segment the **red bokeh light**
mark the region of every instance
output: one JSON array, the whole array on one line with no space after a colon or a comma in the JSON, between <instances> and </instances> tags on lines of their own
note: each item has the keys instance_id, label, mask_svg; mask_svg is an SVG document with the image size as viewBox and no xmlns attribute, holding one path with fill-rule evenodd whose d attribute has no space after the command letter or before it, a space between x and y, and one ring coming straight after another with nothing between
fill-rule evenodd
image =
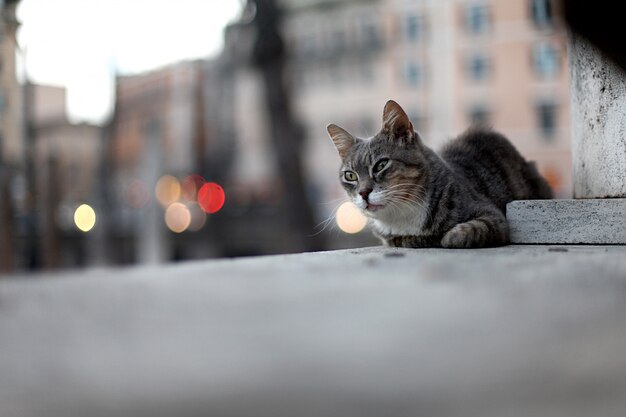
<instances>
[{"instance_id":1,"label":"red bokeh light","mask_svg":"<svg viewBox=\"0 0 626 417\"><path fill-rule=\"evenodd\" d=\"M198 203L203 210L208 213L211 214L218 212L223 206L225 202L225 195L224 191L221 186L215 183L210 182L204 184L200 189L197 194L197 199Z\"/></svg>"}]
</instances>

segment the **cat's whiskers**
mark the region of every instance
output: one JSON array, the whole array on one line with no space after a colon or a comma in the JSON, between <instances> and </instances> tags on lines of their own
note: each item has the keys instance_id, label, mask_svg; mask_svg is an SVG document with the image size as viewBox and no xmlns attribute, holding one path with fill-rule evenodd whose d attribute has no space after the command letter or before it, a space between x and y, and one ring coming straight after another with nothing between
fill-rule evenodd
<instances>
[{"instance_id":1,"label":"cat's whiskers","mask_svg":"<svg viewBox=\"0 0 626 417\"><path fill-rule=\"evenodd\" d=\"M318 229L321 225L321 229L317 232L308 237L314 237L320 234L326 230L330 225L332 229L337 229L337 225L335 221L337 211L341 205L347 202L352 201L348 198L340 198L324 203L322 203L327 205L337 203L333 209L330 214L327 218L323 220L314 227L314 229Z\"/></svg>"}]
</instances>

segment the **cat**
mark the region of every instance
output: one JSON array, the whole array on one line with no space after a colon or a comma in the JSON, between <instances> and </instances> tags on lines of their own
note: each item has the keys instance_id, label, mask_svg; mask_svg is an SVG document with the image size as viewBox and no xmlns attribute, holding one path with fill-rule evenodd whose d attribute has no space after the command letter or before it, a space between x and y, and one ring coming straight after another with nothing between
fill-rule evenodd
<instances>
[{"instance_id":1,"label":"cat","mask_svg":"<svg viewBox=\"0 0 626 417\"><path fill-rule=\"evenodd\" d=\"M383 112L383 123L381 131L370 139L359 139L334 124L327 125L327 130L341 158L340 182L355 205L369 218L374 233L386 246L415 248L422 247L466 248L493 247L507 244L509 240L508 227L505 215L506 204L512 200L553 198L551 188L537 170L533 162L527 162L504 136L484 126L472 126L464 133L444 146L439 155L425 145L403 109L394 100L386 102Z\"/></svg>"}]
</instances>

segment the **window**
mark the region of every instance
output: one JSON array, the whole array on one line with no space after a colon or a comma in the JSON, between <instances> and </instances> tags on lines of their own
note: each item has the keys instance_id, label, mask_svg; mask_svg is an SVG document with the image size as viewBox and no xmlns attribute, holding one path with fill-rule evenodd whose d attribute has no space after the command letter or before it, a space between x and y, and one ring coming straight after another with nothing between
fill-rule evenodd
<instances>
[{"instance_id":1,"label":"window","mask_svg":"<svg viewBox=\"0 0 626 417\"><path fill-rule=\"evenodd\" d=\"M490 65L489 60L484 54L480 53L474 53L467 58L466 63L466 73L469 79L473 81L482 81L488 78L490 71Z\"/></svg>"},{"instance_id":2,"label":"window","mask_svg":"<svg viewBox=\"0 0 626 417\"><path fill-rule=\"evenodd\" d=\"M468 116L469 122L473 124L489 124L490 115L485 105L479 104L473 106L469 111Z\"/></svg>"},{"instance_id":3,"label":"window","mask_svg":"<svg viewBox=\"0 0 626 417\"><path fill-rule=\"evenodd\" d=\"M370 21L364 22L362 27L363 35L364 46L368 47L369 46L377 46L381 44L381 38L378 27L374 22Z\"/></svg>"},{"instance_id":4,"label":"window","mask_svg":"<svg viewBox=\"0 0 626 417\"><path fill-rule=\"evenodd\" d=\"M532 60L535 73L542 77L550 77L556 75L559 69L559 54L557 49L549 43L544 42L533 45L532 54Z\"/></svg>"},{"instance_id":5,"label":"window","mask_svg":"<svg viewBox=\"0 0 626 417\"><path fill-rule=\"evenodd\" d=\"M345 30L337 28L332 34L331 43L332 43L331 48L336 51L340 51L344 50L347 46L347 42Z\"/></svg>"},{"instance_id":6,"label":"window","mask_svg":"<svg viewBox=\"0 0 626 417\"><path fill-rule=\"evenodd\" d=\"M533 22L537 27L542 28L548 27L552 25L552 11L551 4L550 0L530 0L531 15Z\"/></svg>"},{"instance_id":7,"label":"window","mask_svg":"<svg viewBox=\"0 0 626 417\"><path fill-rule=\"evenodd\" d=\"M407 62L405 66L404 77L406 84L412 86L418 86L422 84L424 75L422 66L414 61L409 61L411 62Z\"/></svg>"},{"instance_id":8,"label":"window","mask_svg":"<svg viewBox=\"0 0 626 417\"><path fill-rule=\"evenodd\" d=\"M465 28L469 33L476 34L482 34L486 32L489 28L489 11L487 5L472 4L465 7Z\"/></svg>"},{"instance_id":9,"label":"window","mask_svg":"<svg viewBox=\"0 0 626 417\"><path fill-rule=\"evenodd\" d=\"M538 127L544 139L550 140L554 137L556 130L556 112L557 108L555 104L551 102L542 102L537 105L536 109L537 117Z\"/></svg>"},{"instance_id":10,"label":"window","mask_svg":"<svg viewBox=\"0 0 626 417\"><path fill-rule=\"evenodd\" d=\"M425 30L423 16L411 14L406 16L405 23L405 36L408 41L415 42L423 39Z\"/></svg>"}]
</instances>

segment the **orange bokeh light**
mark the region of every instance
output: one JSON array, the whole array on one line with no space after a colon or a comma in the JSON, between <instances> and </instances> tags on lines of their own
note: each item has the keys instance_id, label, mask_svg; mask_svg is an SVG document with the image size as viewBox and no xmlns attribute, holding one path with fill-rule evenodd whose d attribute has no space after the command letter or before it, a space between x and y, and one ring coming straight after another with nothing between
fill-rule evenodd
<instances>
[{"instance_id":1,"label":"orange bokeh light","mask_svg":"<svg viewBox=\"0 0 626 417\"><path fill-rule=\"evenodd\" d=\"M166 209L165 216L165 222L168 228L172 231L176 233L181 233L185 231L189 226L191 222L191 214L188 208L183 204L178 202L174 202Z\"/></svg>"},{"instance_id":2,"label":"orange bokeh light","mask_svg":"<svg viewBox=\"0 0 626 417\"><path fill-rule=\"evenodd\" d=\"M181 192L181 186L177 178L170 175L163 175L158 181L155 188L155 194L157 199L164 207L168 206L179 199Z\"/></svg>"},{"instance_id":3,"label":"orange bokeh light","mask_svg":"<svg viewBox=\"0 0 626 417\"><path fill-rule=\"evenodd\" d=\"M198 192L197 197L198 203L203 210L208 213L211 214L218 212L223 206L225 202L225 195L224 191L220 185L210 182L212 183L206 183L202 186Z\"/></svg>"}]
</instances>

